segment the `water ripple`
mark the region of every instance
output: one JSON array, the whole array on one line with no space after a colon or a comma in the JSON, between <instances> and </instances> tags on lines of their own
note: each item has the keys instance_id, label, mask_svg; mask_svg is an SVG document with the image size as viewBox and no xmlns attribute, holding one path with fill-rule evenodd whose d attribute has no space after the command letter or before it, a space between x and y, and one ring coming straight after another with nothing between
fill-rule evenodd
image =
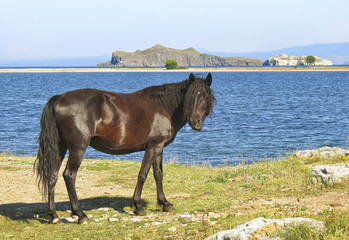
<instances>
[{"instance_id":1,"label":"water ripple","mask_svg":"<svg viewBox=\"0 0 349 240\"><path fill-rule=\"evenodd\" d=\"M164 150L164 161L178 161L182 163L209 163L213 166L242 161L262 159L266 157L277 157L293 151L298 148L303 149L319 147L326 145L343 147L347 146L349 132L349 72L239 72L235 73L213 73L213 82L212 86L217 100L213 116L206 120L204 128L201 132L192 131L187 124L179 133L175 141ZM0 74L0 83L2 87L0 91L0 151L9 151L22 155L35 155L37 150L37 139L40 129L39 121L42 109L48 99L53 95L80 88L94 88L120 92L131 92L148 86L181 81L188 77L187 73L172 73L4 73ZM117 157L100 153L92 149L88 149L85 156L89 158L115 158ZM122 159L142 160L143 152L129 155L121 156Z\"/></svg>"}]
</instances>

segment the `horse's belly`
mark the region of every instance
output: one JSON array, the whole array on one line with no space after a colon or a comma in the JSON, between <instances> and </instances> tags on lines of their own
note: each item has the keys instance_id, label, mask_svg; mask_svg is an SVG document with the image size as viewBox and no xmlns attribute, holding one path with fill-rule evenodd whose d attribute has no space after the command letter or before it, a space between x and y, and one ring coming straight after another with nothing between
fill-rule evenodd
<instances>
[{"instance_id":1,"label":"horse's belly","mask_svg":"<svg viewBox=\"0 0 349 240\"><path fill-rule=\"evenodd\" d=\"M144 144L140 142L136 141L128 141L122 142L116 141L112 141L98 137L93 137L90 142L90 146L94 148L99 151L111 154L125 154L144 150Z\"/></svg>"}]
</instances>

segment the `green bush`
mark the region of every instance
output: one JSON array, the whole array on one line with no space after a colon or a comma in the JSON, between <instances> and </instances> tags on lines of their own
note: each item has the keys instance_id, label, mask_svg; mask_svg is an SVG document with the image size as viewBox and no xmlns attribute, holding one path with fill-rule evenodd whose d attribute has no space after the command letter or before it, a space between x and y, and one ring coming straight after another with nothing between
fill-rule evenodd
<instances>
[{"instance_id":1,"label":"green bush","mask_svg":"<svg viewBox=\"0 0 349 240\"><path fill-rule=\"evenodd\" d=\"M316 57L312 56L307 56L305 60L308 64L310 68L311 64L314 64L316 61Z\"/></svg>"},{"instance_id":2,"label":"green bush","mask_svg":"<svg viewBox=\"0 0 349 240\"><path fill-rule=\"evenodd\" d=\"M184 66L181 66L177 67L177 69L188 69L188 67Z\"/></svg>"},{"instance_id":3,"label":"green bush","mask_svg":"<svg viewBox=\"0 0 349 240\"><path fill-rule=\"evenodd\" d=\"M176 60L167 60L166 63L165 67L167 67L165 68L169 70L173 69L176 69L178 66L178 64Z\"/></svg>"}]
</instances>

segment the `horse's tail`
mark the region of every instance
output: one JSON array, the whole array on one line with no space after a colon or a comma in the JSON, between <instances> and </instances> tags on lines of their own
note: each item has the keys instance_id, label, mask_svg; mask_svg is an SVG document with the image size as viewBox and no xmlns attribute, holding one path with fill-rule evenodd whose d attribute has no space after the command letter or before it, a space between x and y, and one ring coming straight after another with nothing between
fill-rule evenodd
<instances>
[{"instance_id":1,"label":"horse's tail","mask_svg":"<svg viewBox=\"0 0 349 240\"><path fill-rule=\"evenodd\" d=\"M38 186L45 198L47 194L48 185L54 174L57 165L57 161L59 152L59 133L57 127L56 121L54 115L54 110L56 103L58 99L58 96L53 96L47 103L44 108L42 114L40 123L41 125L41 131L38 140L39 144L39 148L36 160L34 166L34 171L36 172L38 181Z\"/></svg>"}]
</instances>

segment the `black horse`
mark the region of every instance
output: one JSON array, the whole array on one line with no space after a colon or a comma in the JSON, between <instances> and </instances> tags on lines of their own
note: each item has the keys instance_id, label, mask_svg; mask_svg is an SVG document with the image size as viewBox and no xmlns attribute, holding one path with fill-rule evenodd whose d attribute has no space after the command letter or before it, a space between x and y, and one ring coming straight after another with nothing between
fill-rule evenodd
<instances>
[{"instance_id":1,"label":"black horse","mask_svg":"<svg viewBox=\"0 0 349 240\"><path fill-rule=\"evenodd\" d=\"M169 211L173 209L173 205L165 197L162 184L163 177L162 156L163 148L174 140L178 131L188 122L193 130L202 130L205 117L211 113L213 109L214 97L210 87L212 80L210 72L205 79L196 77L191 73L189 79L182 82L149 87L133 93L125 94L92 89L82 89L65 93L52 97L44 107L41 119L41 132L39 138L39 147L37 159L34 167L42 189L44 196L48 195L48 202L49 206L48 215L50 224L59 222L54 200L54 192L59 170L67 150L69 149L69 158L63 174L70 200L73 215L78 215L80 224L90 220L82 211L77 197L75 187L76 175L86 149L89 145L99 151L111 154L125 154L140 151L145 151L131 205L136 215L146 215L141 205L141 194L143 186L152 165L157 188L157 202L163 207L163 211Z\"/></svg>"}]
</instances>

